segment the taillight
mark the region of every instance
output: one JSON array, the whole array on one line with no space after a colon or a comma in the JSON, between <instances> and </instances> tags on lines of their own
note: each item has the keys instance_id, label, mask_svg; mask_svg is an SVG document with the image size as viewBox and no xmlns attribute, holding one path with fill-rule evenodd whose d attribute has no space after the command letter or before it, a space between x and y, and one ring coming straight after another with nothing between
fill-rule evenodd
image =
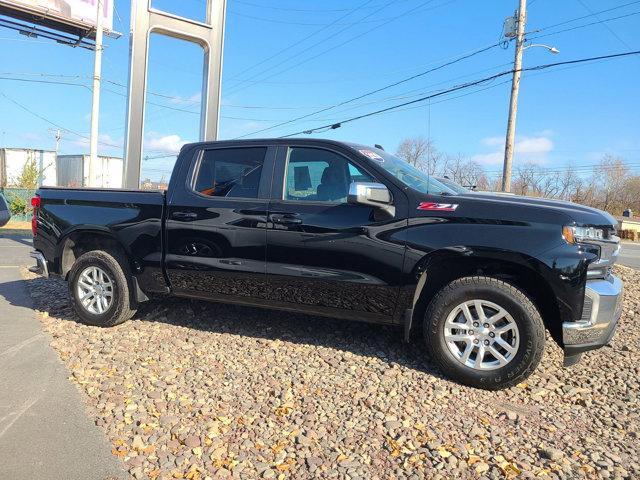
<instances>
[{"instance_id":1,"label":"taillight","mask_svg":"<svg viewBox=\"0 0 640 480\"><path fill-rule=\"evenodd\" d=\"M33 214L31 222L32 233L34 237L37 235L38 224L37 219L38 210L41 205L41 199L38 195L31 198L31 205L33 208Z\"/></svg>"}]
</instances>

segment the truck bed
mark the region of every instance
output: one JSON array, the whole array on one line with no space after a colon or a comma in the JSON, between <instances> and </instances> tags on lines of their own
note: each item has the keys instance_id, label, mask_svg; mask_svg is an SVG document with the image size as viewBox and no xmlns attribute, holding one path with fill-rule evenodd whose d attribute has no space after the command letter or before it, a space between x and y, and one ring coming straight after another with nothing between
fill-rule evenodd
<instances>
[{"instance_id":1,"label":"truck bed","mask_svg":"<svg viewBox=\"0 0 640 480\"><path fill-rule=\"evenodd\" d=\"M82 253L82 245L89 245L99 238L113 239L124 247L126 256L130 261L130 267L139 284L144 284L149 291L164 291L166 286L162 272L162 226L165 204L165 192L154 191L90 188L71 188L43 187L36 192L40 197L40 220L37 234L34 239L34 247L43 252L50 263L49 271L63 276L67 274L71 259ZM82 233L74 231L82 227Z\"/></svg>"}]
</instances>

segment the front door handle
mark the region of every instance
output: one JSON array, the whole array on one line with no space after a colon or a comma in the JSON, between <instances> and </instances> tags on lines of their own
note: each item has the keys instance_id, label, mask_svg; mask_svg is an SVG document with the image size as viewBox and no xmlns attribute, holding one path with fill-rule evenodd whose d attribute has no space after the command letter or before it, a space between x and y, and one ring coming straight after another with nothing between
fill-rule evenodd
<instances>
[{"instance_id":1,"label":"front door handle","mask_svg":"<svg viewBox=\"0 0 640 480\"><path fill-rule=\"evenodd\" d=\"M197 219L197 214L194 212L173 212L172 214L172 218L177 220L188 221Z\"/></svg>"},{"instance_id":2,"label":"front door handle","mask_svg":"<svg viewBox=\"0 0 640 480\"><path fill-rule=\"evenodd\" d=\"M291 225L297 225L302 224L302 220L295 214L270 214L269 219L272 223L276 224Z\"/></svg>"}]
</instances>

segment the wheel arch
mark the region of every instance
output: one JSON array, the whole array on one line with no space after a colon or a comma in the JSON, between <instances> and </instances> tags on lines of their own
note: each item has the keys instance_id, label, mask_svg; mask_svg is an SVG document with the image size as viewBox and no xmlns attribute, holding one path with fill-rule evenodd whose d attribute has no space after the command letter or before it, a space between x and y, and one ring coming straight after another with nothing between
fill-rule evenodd
<instances>
[{"instance_id":1,"label":"wheel arch","mask_svg":"<svg viewBox=\"0 0 640 480\"><path fill-rule=\"evenodd\" d=\"M561 346L561 313L556 294L546 277L550 269L540 261L516 252L511 252L488 250L474 250L464 247L454 250L446 250L434 252L423 259L416 267L419 280L413 296L411 326L419 326L429 304L437 292L450 283L460 278L471 276L486 276L500 279L520 289L529 297L540 312L546 328L557 343Z\"/></svg>"},{"instance_id":2,"label":"wheel arch","mask_svg":"<svg viewBox=\"0 0 640 480\"><path fill-rule=\"evenodd\" d=\"M123 255L126 259L127 252L124 246L113 234L110 230L98 227L90 228L75 229L65 234L58 244L58 250L57 255L60 274L66 280L71 269L77 258L88 251L97 250L102 250Z\"/></svg>"}]
</instances>

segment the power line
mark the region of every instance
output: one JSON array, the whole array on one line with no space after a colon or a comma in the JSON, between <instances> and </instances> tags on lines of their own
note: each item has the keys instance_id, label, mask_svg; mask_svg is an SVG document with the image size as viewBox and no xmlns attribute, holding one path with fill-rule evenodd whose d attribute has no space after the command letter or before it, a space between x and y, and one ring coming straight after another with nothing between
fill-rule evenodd
<instances>
[{"instance_id":1,"label":"power line","mask_svg":"<svg viewBox=\"0 0 640 480\"><path fill-rule=\"evenodd\" d=\"M336 123L313 128L281 136L280 139L302 134L309 134L323 130L340 128L343 124L352 122L406 106L418 103L456 91L472 87L484 83L488 82L506 75L513 74L513 69L474 81L455 86L437 93L399 104L349 118ZM640 50L638 51L626 52L560 62L557 62L519 69L522 71L532 71L545 69L563 65L567 65L607 59L613 58L617 58L640 54Z\"/></svg>"},{"instance_id":2,"label":"power line","mask_svg":"<svg viewBox=\"0 0 640 480\"><path fill-rule=\"evenodd\" d=\"M82 138L86 140L90 140L89 136L83 134L65 127L35 112L19 102L11 98L4 93L0 91L0 95L9 101L28 113L53 126L78 137ZM104 146L121 149L122 145L113 144L99 140L98 143ZM155 153L163 152L160 150L148 150Z\"/></svg>"},{"instance_id":3,"label":"power line","mask_svg":"<svg viewBox=\"0 0 640 480\"><path fill-rule=\"evenodd\" d=\"M527 40L533 40L562 33L595 25L600 24L607 22L621 19L626 18L640 14L640 11L637 11L626 14L589 23L568 28L557 31L535 36L533 37L527 38ZM541 29L536 31L543 31L547 29Z\"/></svg>"},{"instance_id":4,"label":"power line","mask_svg":"<svg viewBox=\"0 0 640 480\"><path fill-rule=\"evenodd\" d=\"M535 33L540 32L586 18L592 17L604 13L640 3L640 0L636 0L625 4L595 12L585 15L540 28L530 33ZM309 108L315 108L310 106L288 107L276 106L254 105L222 104L222 106L232 108L255 109L286 110L292 110ZM70 75L26 72L0 72L0 74L11 75L54 77L83 79L90 79L93 77L80 75ZM587 24L570 28L572 29L581 28L638 14L639 12L632 12L632 13L613 18L600 20ZM147 94L171 100L183 102L185 100L181 97L157 92L148 91ZM20 41L38 43L49 43L47 42L38 42L34 40L25 39L1 38L0 36L0 40ZM127 85L108 79L102 79L106 82L127 89ZM174 109L188 113L200 114L199 112L180 109L168 106L169 109ZM58 82L62 84L76 85L88 88L88 86L81 84L66 83ZM374 8L374 6L363 7L370 2L366 2L357 9L370 8ZM570 29L550 33L546 35L552 35L570 30ZM282 10L293 10L285 7L276 7ZM314 107L319 108L333 107L333 105ZM20 80L3 77L2 79L9 80ZM35 83L57 83L55 82L34 82ZM348 9L334 10L337 11L347 11ZM542 36L537 36L530 39L540 38ZM162 107L168 107L158 104L154 104ZM304 39L294 45L296 45L304 41ZM199 101L194 101L190 103L196 103ZM471 53L474 55L477 51Z\"/></svg>"},{"instance_id":5,"label":"power line","mask_svg":"<svg viewBox=\"0 0 640 480\"><path fill-rule=\"evenodd\" d=\"M252 83L248 86L263 82L299 66L322 55L362 36L393 21L422 7L428 2L426 2L400 15L395 17L384 23L376 26L338 45L294 65L269 76ZM640 0L611 8L565 21L536 30L538 32L566 24L582 19L598 15L599 14L629 6L640 2ZM611 18L572 28L567 30L582 28L600 23L619 19L631 15L623 15L623 16ZM437 8L456 0L452 0L432 8ZM254 79L260 75L256 75L244 81L244 83ZM243 88L236 88L229 93L235 93ZM554 32L546 35L556 34L562 32Z\"/></svg>"},{"instance_id":6,"label":"power line","mask_svg":"<svg viewBox=\"0 0 640 480\"><path fill-rule=\"evenodd\" d=\"M283 7L271 5L264 5L253 2L246 1L242 0L234 0L234 3L246 5L259 8L292 12L298 12L318 14L319 13L327 13L342 12L350 10L346 8L340 9L304 9L287 7ZM378 5L374 5L364 8L374 8ZM404 2L409 0L397 0Z\"/></svg>"},{"instance_id":7,"label":"power line","mask_svg":"<svg viewBox=\"0 0 640 480\"><path fill-rule=\"evenodd\" d=\"M458 95L442 99L436 102L431 102L431 105L435 105L441 103L454 100L460 98L478 93L501 86L502 85L508 84L512 81L509 79L501 82L489 85L489 86ZM550 71L542 71L534 73L527 77L528 78L551 73L557 73L569 69L583 67L587 64L576 64L578 65L569 66ZM423 108L422 104L408 107L398 109L385 113L392 113ZM513 64L512 62L501 65L501 66ZM426 94L430 92L422 92Z\"/></svg>"},{"instance_id":8,"label":"power line","mask_svg":"<svg viewBox=\"0 0 640 480\"><path fill-rule=\"evenodd\" d=\"M91 87L85 84L61 81L16 78L0 76L0 80L13 81L28 83L49 84L69 86L83 87L89 91L91 91ZM146 101L147 104L174 111L195 115L201 115L201 111L195 111L172 106L149 101ZM277 119L269 119L249 117L244 117L221 115L221 118L232 120L254 121L261 122L266 122L281 121ZM125 98L127 95L123 93L103 87L102 90Z\"/></svg>"},{"instance_id":9,"label":"power line","mask_svg":"<svg viewBox=\"0 0 640 480\"><path fill-rule=\"evenodd\" d=\"M74 86L83 87L90 91L91 89L90 87L84 84L69 82L61 81L45 80L25 79L0 76L0 80L15 81L27 83L51 84L60 85Z\"/></svg>"},{"instance_id":10,"label":"power line","mask_svg":"<svg viewBox=\"0 0 640 480\"><path fill-rule=\"evenodd\" d=\"M274 129L327 111L350 103L375 94L421 77L479 54L498 46L499 42L494 44L477 50L448 62L411 76L392 83L338 103L295 118L289 120L263 129L240 136L240 138Z\"/></svg>"},{"instance_id":11,"label":"power line","mask_svg":"<svg viewBox=\"0 0 640 480\"><path fill-rule=\"evenodd\" d=\"M307 52L310 48L304 50L297 55L289 58L252 77L247 79L242 83L246 84L244 87L239 85L234 89L226 93L236 93L246 88L260 83L264 81L280 75L309 62L325 54L333 51L372 32L373 31L409 14L412 13L433 2L435 0L426 0L415 7L400 14L383 23L379 24L344 41L303 60L299 60L294 64L270 75L262 78L257 81L251 82L263 73L287 62L287 61L298 57L300 53ZM431 8L431 9L440 7L457 0L450 0ZM384 7L369 14L372 15L376 13Z\"/></svg>"},{"instance_id":12,"label":"power line","mask_svg":"<svg viewBox=\"0 0 640 480\"><path fill-rule=\"evenodd\" d=\"M264 22L288 25L307 26L322 26L324 31L328 25L346 26L353 26L365 23L375 23L382 22L388 19L389 17L373 20L368 20L353 22L345 22L339 23L333 22L329 24L325 23L283 20L274 18L266 18L248 14L239 12L234 10L228 9L228 13L241 17Z\"/></svg>"},{"instance_id":13,"label":"power line","mask_svg":"<svg viewBox=\"0 0 640 480\"><path fill-rule=\"evenodd\" d=\"M289 45L283 48L270 56L251 66L246 68L229 79L227 80L233 80L247 72L277 57L304 42L325 31L335 23L340 21L361 9L369 4L374 0L366 0L365 2L354 8L349 10L346 14L341 16L332 23L326 25L321 28L316 30L300 40ZM340 31L346 30L344 29Z\"/></svg>"},{"instance_id":14,"label":"power line","mask_svg":"<svg viewBox=\"0 0 640 480\"><path fill-rule=\"evenodd\" d=\"M535 170L535 176L561 176L562 174L573 173L580 175L587 173L592 173L614 171L622 166L630 171L640 168L640 163L636 162L630 162L619 165L599 165L601 164L586 165L578 167L570 165L563 167L551 168L541 167L535 164L524 164L515 168L516 172L520 171L521 172L525 169L533 167ZM501 175L502 171L500 170L487 170L481 167L484 174L490 176Z\"/></svg>"},{"instance_id":15,"label":"power line","mask_svg":"<svg viewBox=\"0 0 640 480\"><path fill-rule=\"evenodd\" d=\"M244 80L240 80L238 84L231 88L233 94L243 88L242 86L250 82L265 73L270 71L312 49L321 44L331 40L342 33L353 27L355 25L349 25L334 33L314 43L293 55L287 57L275 64L255 74ZM376 14L395 2L395 0L390 0L381 7L359 19L360 22ZM262 61L261 64L289 50L297 45L293 44ZM302 40L305 41L321 31L325 31L327 27L323 27ZM367 0L361 7L370 3L374 0ZM245 70L229 80L232 80L248 70ZM256 64L250 68L252 69L259 64ZM427 0L428 3L435 0ZM341 18L351 14L349 13ZM334 26L332 24L328 26Z\"/></svg>"},{"instance_id":16,"label":"power line","mask_svg":"<svg viewBox=\"0 0 640 480\"><path fill-rule=\"evenodd\" d=\"M591 12L590 14L577 17L564 21L554 24L543 27L532 32L526 32L529 33L535 33L543 31L560 26L575 22L576 21L595 16L615 10L617 10L629 6L640 3L640 0L636 0L625 4L613 7L596 12Z\"/></svg>"},{"instance_id":17,"label":"power line","mask_svg":"<svg viewBox=\"0 0 640 480\"><path fill-rule=\"evenodd\" d=\"M611 34L615 38L625 47L630 50L633 48L626 42L612 29L605 23L601 21L602 26L608 30ZM577 0L587 11L593 15L599 20L598 14L594 13L592 9L582 0Z\"/></svg>"},{"instance_id":18,"label":"power line","mask_svg":"<svg viewBox=\"0 0 640 480\"><path fill-rule=\"evenodd\" d=\"M4 93L0 91L0 96L1 96L8 100L23 110L40 119L51 125L64 131L77 136L84 139L88 140L91 139L87 136L75 131L62 126L35 112L30 109L24 105L9 97ZM122 148L122 146L99 141L100 144L111 147L116 148Z\"/></svg>"},{"instance_id":19,"label":"power line","mask_svg":"<svg viewBox=\"0 0 640 480\"><path fill-rule=\"evenodd\" d=\"M286 68L267 77L261 79L256 82L251 83L246 86L251 86L287 72L288 71L334 50L340 48L348 43L360 38L367 34L400 18L414 12L428 4L433 2L435 0L428 0L409 10L365 31L357 35L352 37L341 43L328 49L326 49L319 53L302 61L297 62L296 64ZM436 8L451 3L456 0L451 0L433 8ZM259 74L245 80L245 83L257 78ZM241 89L233 90L229 93L235 93ZM271 69L286 62L286 59L285 62L281 62L277 65L271 68ZM372 15L384 8L384 7L370 14ZM304 53L307 49L299 53Z\"/></svg>"}]
</instances>

